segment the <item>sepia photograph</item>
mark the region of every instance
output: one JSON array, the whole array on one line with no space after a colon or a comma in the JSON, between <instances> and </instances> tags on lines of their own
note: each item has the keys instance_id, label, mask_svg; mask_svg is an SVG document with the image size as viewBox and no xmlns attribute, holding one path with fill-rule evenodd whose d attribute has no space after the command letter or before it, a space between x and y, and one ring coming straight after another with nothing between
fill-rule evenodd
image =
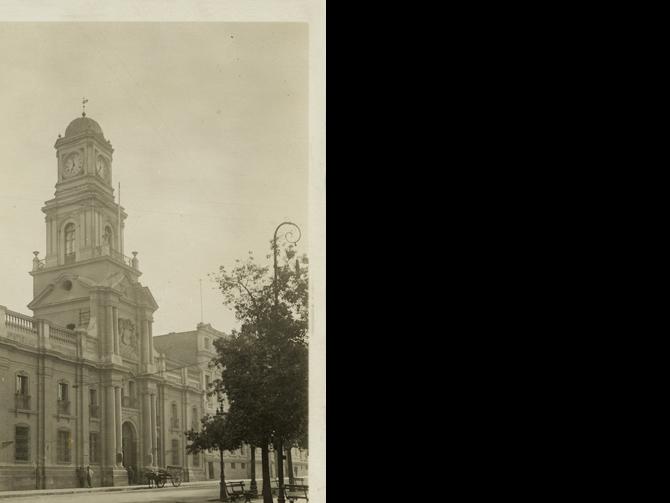
<instances>
[{"instance_id":1,"label":"sepia photograph","mask_svg":"<svg viewBox=\"0 0 670 503\"><path fill-rule=\"evenodd\" d=\"M79 0L31 7L21 2L0 2L0 401L0 501L163 502L241 501L257 503L325 502L325 2L268 0L256 2L122 2L106 7Z\"/></svg>"}]
</instances>

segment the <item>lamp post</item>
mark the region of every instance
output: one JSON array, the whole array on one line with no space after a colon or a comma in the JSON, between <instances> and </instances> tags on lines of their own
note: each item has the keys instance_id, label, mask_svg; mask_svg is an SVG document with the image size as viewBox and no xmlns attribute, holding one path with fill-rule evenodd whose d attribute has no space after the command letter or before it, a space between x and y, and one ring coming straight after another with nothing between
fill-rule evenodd
<instances>
[{"instance_id":1,"label":"lamp post","mask_svg":"<svg viewBox=\"0 0 670 503\"><path fill-rule=\"evenodd\" d=\"M275 230L273 240L274 264L274 279L273 286L275 305L276 309L278 302L277 277L278 273L277 256L278 252L277 239L277 234L280 228L285 225L289 225L294 227L298 232L298 237L293 241L293 232L289 231L284 234L284 238L291 244L295 244L300 240L301 236L301 232L299 227L295 224L291 222L288 221L280 223Z\"/></svg>"},{"instance_id":2,"label":"lamp post","mask_svg":"<svg viewBox=\"0 0 670 503\"><path fill-rule=\"evenodd\" d=\"M301 236L300 228L294 222L285 221L278 225L274 232L273 242L274 266L274 280L273 284L274 300L274 316L277 316L277 308L279 303L278 294L278 287L277 283L278 277L278 271L277 258L278 252L277 237L279 229L283 226L288 225L294 227L298 232L297 238L293 239L293 231L289 231L284 234L284 237L289 243L294 244L300 240ZM284 458L283 451L283 441L280 437L277 442L277 453L278 465L277 469L278 483L278 503L285 503L284 490L284 477L283 462Z\"/></svg>"}]
</instances>

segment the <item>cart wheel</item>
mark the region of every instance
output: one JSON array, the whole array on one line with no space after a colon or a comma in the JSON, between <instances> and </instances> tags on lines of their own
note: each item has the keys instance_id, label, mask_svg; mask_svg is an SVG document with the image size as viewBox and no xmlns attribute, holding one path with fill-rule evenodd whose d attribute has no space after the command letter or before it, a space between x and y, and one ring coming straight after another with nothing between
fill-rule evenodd
<instances>
[{"instance_id":1,"label":"cart wheel","mask_svg":"<svg viewBox=\"0 0 670 503\"><path fill-rule=\"evenodd\" d=\"M173 477L172 479L172 483L174 487L179 487L181 484L181 478L179 477Z\"/></svg>"},{"instance_id":2,"label":"cart wheel","mask_svg":"<svg viewBox=\"0 0 670 503\"><path fill-rule=\"evenodd\" d=\"M166 482L167 481L163 478L157 481L157 485L159 488L163 488L165 486Z\"/></svg>"}]
</instances>

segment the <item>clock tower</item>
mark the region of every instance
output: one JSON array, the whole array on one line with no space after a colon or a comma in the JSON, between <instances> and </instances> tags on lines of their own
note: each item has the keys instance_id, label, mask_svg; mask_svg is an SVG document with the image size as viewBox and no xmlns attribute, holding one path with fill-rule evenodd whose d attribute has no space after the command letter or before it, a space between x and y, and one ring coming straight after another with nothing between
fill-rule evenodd
<instances>
[{"instance_id":1,"label":"clock tower","mask_svg":"<svg viewBox=\"0 0 670 503\"><path fill-rule=\"evenodd\" d=\"M124 254L124 223L127 215L115 199L112 184L112 165L114 149L99 124L84 113L68 125L63 136L59 135L55 143L57 168L54 198L46 202L42 210L46 216L46 255L41 260L37 251L33 260L34 299L28 306L36 316L72 330L86 330L89 337L97 340L89 345L96 359L121 364L124 358L137 361L139 372L146 372L153 367L151 335L150 327L154 312L158 307L148 288L139 284L140 270L136 251L131 259ZM136 348L124 348L121 331L127 329L138 335Z\"/></svg>"},{"instance_id":2,"label":"clock tower","mask_svg":"<svg viewBox=\"0 0 670 503\"><path fill-rule=\"evenodd\" d=\"M114 150L97 122L83 114L67 126L64 136L59 136L55 144L57 163L57 178L55 198L47 202L43 210L47 216L47 239L46 266L51 267L86 260L104 255L113 255L120 259L124 252L123 230L126 213L115 203L112 185L112 155Z\"/></svg>"}]
</instances>

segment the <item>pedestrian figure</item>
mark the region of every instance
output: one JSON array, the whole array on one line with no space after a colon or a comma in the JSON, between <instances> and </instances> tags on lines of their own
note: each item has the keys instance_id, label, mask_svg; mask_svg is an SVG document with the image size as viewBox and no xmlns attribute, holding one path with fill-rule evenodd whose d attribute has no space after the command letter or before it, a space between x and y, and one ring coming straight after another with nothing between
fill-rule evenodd
<instances>
[{"instance_id":1,"label":"pedestrian figure","mask_svg":"<svg viewBox=\"0 0 670 503\"><path fill-rule=\"evenodd\" d=\"M88 487L92 487L92 481L93 471L89 464L86 470L86 477L87 479Z\"/></svg>"},{"instance_id":2,"label":"pedestrian figure","mask_svg":"<svg viewBox=\"0 0 670 503\"><path fill-rule=\"evenodd\" d=\"M127 469L128 477L128 484L131 485L134 483L134 471L131 465L128 465L126 469Z\"/></svg>"},{"instance_id":3,"label":"pedestrian figure","mask_svg":"<svg viewBox=\"0 0 670 503\"><path fill-rule=\"evenodd\" d=\"M77 468L77 475L80 487L86 487L85 470L84 468L85 467L81 466Z\"/></svg>"}]
</instances>

